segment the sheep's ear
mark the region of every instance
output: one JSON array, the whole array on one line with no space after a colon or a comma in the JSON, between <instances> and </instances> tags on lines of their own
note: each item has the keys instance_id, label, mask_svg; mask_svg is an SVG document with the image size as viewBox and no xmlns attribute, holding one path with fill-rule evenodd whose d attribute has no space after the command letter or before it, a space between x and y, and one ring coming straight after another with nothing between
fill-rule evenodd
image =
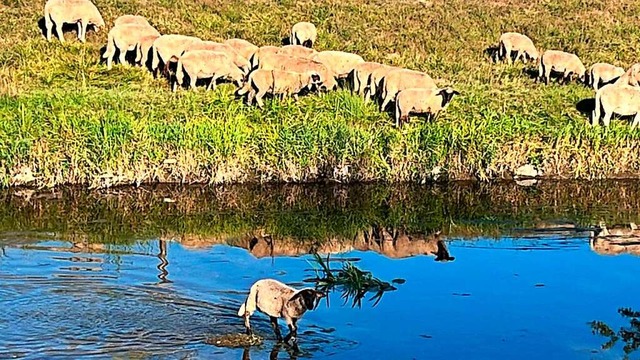
<instances>
[{"instance_id":1,"label":"sheep's ear","mask_svg":"<svg viewBox=\"0 0 640 360\"><path fill-rule=\"evenodd\" d=\"M320 81L320 77L319 75L314 73L314 74L311 75L311 78L313 82L318 82Z\"/></svg>"}]
</instances>

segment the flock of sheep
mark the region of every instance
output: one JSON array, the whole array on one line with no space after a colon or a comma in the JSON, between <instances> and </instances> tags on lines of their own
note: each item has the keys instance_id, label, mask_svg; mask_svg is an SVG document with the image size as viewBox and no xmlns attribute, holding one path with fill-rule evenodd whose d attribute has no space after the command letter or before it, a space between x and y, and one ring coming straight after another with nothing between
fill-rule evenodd
<instances>
[{"instance_id":1,"label":"flock of sheep","mask_svg":"<svg viewBox=\"0 0 640 360\"><path fill-rule=\"evenodd\" d=\"M123 15L116 19L108 35L106 50L103 55L110 70L115 54L119 50L119 63L127 65L126 52L136 51L135 63L141 66L148 66L156 77L160 71L169 78L173 92L189 78L189 86L195 90L197 79L211 79L206 89L215 89L217 81L233 82L237 87L236 96L245 97L248 104L256 103L259 108L263 106L263 99L267 94L282 98L292 96L296 101L299 95L310 92L324 92L337 89L339 81L348 82L352 91L367 100L376 98L380 103L380 110L384 112L391 103L395 103L395 121L397 126L408 120L410 114L422 114L431 119L448 106L454 95L460 94L450 87L438 88L434 80L426 73L373 62L366 62L360 55L339 51L317 51L312 49L317 37L316 27L310 22L297 23L292 27L288 45L259 47L243 39L229 39L223 42L206 41L196 37L173 34L162 35L143 16ZM603 124L608 127L612 115L635 116L631 128L640 125L640 62L627 70L605 63L594 64L588 72L582 62L575 54L550 49L540 55L532 40L525 35L510 32L502 34L495 57L512 63L514 51L516 59L539 61L539 79L548 83L552 73L560 73L565 84L575 75L581 81L596 88L596 104L592 116L592 124L597 126L604 111ZM95 5L89 0L48 0L44 10L47 40L51 40L52 29L55 24L60 42L64 41L62 27L64 23L78 24L78 39L84 42L87 26L102 27L106 24Z\"/></svg>"},{"instance_id":2,"label":"flock of sheep","mask_svg":"<svg viewBox=\"0 0 640 360\"><path fill-rule=\"evenodd\" d=\"M168 77L174 92L189 79L190 88L195 88L197 79L211 79L206 89L215 89L216 81L231 81L237 86L236 96L244 96L249 104L256 103L259 107L263 106L262 98L268 94L282 98L292 96L296 101L299 95L311 92L324 92L337 89L339 81L350 83L352 91L366 99L380 99L380 111L385 111L391 103L395 101L395 118L397 127L409 119L409 114L424 114L431 118L447 107L453 96L459 93L450 87L438 88L432 78L423 72L395 67L373 62L366 62L360 55L339 51L317 51L312 49L317 37L316 27L308 22L297 23L292 27L288 45L258 47L243 39L229 39L223 42L206 41L196 37L172 34L161 35L144 17L134 15L124 15L115 20L113 28L109 31L107 45L103 56L110 70L117 50L120 64L127 64L126 53L135 50L135 63L141 66L148 66L156 77L160 71ZM78 25L78 38L84 42L87 26L92 24L94 28L104 27L105 23L95 5L89 0L47 0L44 11L47 40L51 40L52 27L56 27L59 39L63 41L62 26L69 23Z\"/></svg>"},{"instance_id":3,"label":"flock of sheep","mask_svg":"<svg viewBox=\"0 0 640 360\"><path fill-rule=\"evenodd\" d=\"M569 82L573 76L577 76L579 81L591 86L596 90L595 107L591 117L592 125L597 126L604 112L602 120L605 126L609 126L611 115L634 116L631 127L634 128L640 124L640 63L633 64L628 70L606 63L595 63L588 71L577 55L557 50L547 50L540 55L533 42L530 38L522 34L510 32L501 35L494 60L506 60L513 64L512 54L516 53L515 60L521 59L525 64L528 60L539 61L538 72L540 81L544 81L548 84L551 74L557 72L565 83Z\"/></svg>"}]
</instances>

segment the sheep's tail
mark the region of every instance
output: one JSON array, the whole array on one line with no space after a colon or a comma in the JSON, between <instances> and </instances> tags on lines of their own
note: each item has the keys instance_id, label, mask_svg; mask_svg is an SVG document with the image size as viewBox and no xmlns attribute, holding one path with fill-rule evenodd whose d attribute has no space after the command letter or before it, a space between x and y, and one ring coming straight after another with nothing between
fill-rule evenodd
<instances>
[{"instance_id":1,"label":"sheep's tail","mask_svg":"<svg viewBox=\"0 0 640 360\"><path fill-rule=\"evenodd\" d=\"M258 288L255 283L251 288L248 296L245 302L241 306L238 312L238 316L242 317L246 314L252 315L256 311L257 307L257 298Z\"/></svg>"},{"instance_id":2,"label":"sheep's tail","mask_svg":"<svg viewBox=\"0 0 640 360\"><path fill-rule=\"evenodd\" d=\"M113 31L109 31L108 35L107 46L107 47L105 51L102 56L102 58L107 58L115 53L115 41L113 33ZM126 52L126 49L121 50Z\"/></svg>"}]
</instances>

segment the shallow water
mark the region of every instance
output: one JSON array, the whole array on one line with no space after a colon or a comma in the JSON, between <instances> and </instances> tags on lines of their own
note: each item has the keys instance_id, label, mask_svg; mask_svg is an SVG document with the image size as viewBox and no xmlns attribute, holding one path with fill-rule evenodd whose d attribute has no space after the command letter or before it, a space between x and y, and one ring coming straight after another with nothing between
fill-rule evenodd
<instances>
[{"instance_id":1,"label":"shallow water","mask_svg":"<svg viewBox=\"0 0 640 360\"><path fill-rule=\"evenodd\" d=\"M616 311L621 307L640 308L639 258L636 243L590 244L588 231L601 219L609 223L638 221L637 186L631 183L607 183L589 187L553 183L525 189L509 184L403 188L361 187L169 188L83 192L68 190L48 194L6 192L0 218L0 358L156 358L287 359L291 358L366 359L387 358L407 359L482 358L618 359L624 355L620 344L609 350L599 349L606 339L592 334L588 322L601 319L616 329L626 324ZM357 266L384 280L405 279L396 291L387 293L376 307L365 301L361 309L342 304L339 293L300 320L300 355L276 344L266 317L258 314L251 319L257 333L267 338L263 346L246 349L219 348L205 343L206 337L243 331L242 321L235 314L252 282L270 276L298 287L310 274L310 249L354 260Z\"/></svg>"}]
</instances>

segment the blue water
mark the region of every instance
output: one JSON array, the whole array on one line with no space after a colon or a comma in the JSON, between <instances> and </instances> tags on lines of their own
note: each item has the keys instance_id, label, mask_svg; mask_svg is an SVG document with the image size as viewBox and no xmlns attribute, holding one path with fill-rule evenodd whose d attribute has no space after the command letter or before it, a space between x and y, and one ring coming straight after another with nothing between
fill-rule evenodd
<instances>
[{"instance_id":1,"label":"blue water","mask_svg":"<svg viewBox=\"0 0 640 360\"><path fill-rule=\"evenodd\" d=\"M392 260L374 252L350 252L339 256L359 258L356 265L382 279L407 279L396 291L387 293L376 308L366 301L360 309L343 305L338 294L332 294L329 307L324 303L300 321L300 358L337 359L443 359L462 358L485 359L617 359L623 356L620 345L609 351L599 350L605 339L591 334L588 322L601 319L616 329L625 323L616 312L619 307L640 307L640 259L634 255L604 256L591 252L587 237L520 239L514 238L464 240L450 239L447 243L455 262L436 262L430 255ZM266 337L265 345L247 350L219 348L203 342L208 336L242 332L242 320L234 315L254 280L269 277L298 286L310 267L308 256L257 259L243 249L220 245L198 250L185 249L177 242L168 243L166 273L159 270L159 240L150 240L131 247L106 249L93 253L64 251L69 243L48 241L9 244L0 259L0 358L156 358L283 359L296 358L284 349L274 351L274 338L265 315L256 314L252 319L257 333Z\"/></svg>"}]
</instances>

